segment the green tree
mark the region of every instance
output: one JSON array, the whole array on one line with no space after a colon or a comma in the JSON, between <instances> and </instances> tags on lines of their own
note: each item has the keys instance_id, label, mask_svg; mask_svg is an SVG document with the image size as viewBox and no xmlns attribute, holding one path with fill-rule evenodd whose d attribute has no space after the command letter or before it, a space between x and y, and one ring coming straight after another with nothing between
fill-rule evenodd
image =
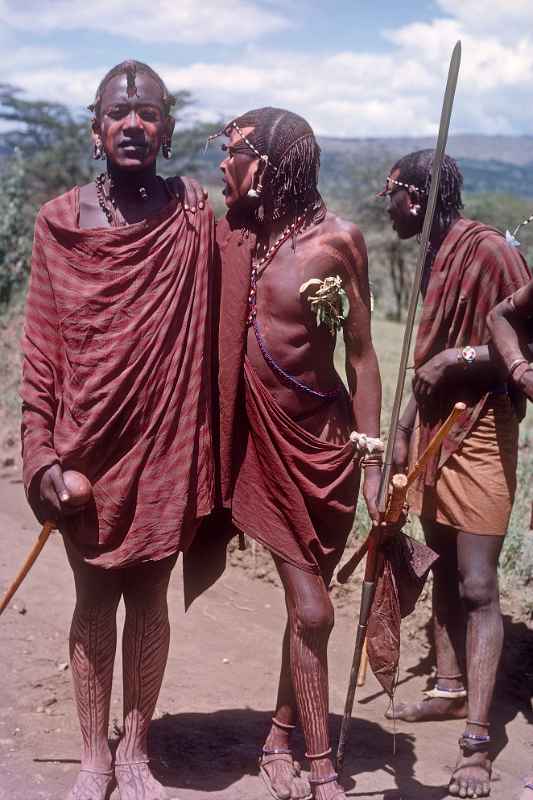
<instances>
[{"instance_id":1,"label":"green tree","mask_svg":"<svg viewBox=\"0 0 533 800\"><path fill-rule=\"evenodd\" d=\"M0 195L0 307L5 308L16 293L25 284L31 252L32 240L32 219L28 212L28 203L27 176L24 159L19 151L15 151L14 155L1 171L3 191Z\"/></svg>"}]
</instances>

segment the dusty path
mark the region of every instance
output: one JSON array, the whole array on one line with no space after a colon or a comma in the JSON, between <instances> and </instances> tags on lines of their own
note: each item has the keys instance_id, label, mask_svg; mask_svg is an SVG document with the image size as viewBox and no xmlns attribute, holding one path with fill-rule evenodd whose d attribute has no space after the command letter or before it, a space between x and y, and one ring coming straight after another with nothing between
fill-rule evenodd
<instances>
[{"instance_id":1,"label":"dusty path","mask_svg":"<svg viewBox=\"0 0 533 800\"><path fill-rule=\"evenodd\" d=\"M160 777L169 788L169 796L190 800L269 800L256 769L257 754L269 721L277 677L283 607L281 590L233 567L186 615L182 611L180 581L176 572L170 596L173 635L170 658L151 738L154 758L161 763ZM73 601L73 588L59 536L54 535L15 600L0 621L2 684L0 692L0 800L63 800L76 775L78 752L78 736L68 668L66 638ZM436 800L447 796L446 787L462 727L461 722L398 725L395 756L391 723L384 719L385 703L372 676L359 694L346 772L353 778L345 781L350 797L395 800ZM498 752L492 796L498 800L511 800L520 777L533 762L533 738L526 719L528 705L519 686L510 693L507 680L496 702L494 726ZM14 474L0 477L0 588L3 592L24 558L38 530ZM339 611L330 649L332 724L337 731L352 650L352 616L345 607ZM415 698L426 685L429 670L428 650L405 629L400 679L409 679L397 697ZM120 686L117 678L111 716L120 722Z\"/></svg>"}]
</instances>

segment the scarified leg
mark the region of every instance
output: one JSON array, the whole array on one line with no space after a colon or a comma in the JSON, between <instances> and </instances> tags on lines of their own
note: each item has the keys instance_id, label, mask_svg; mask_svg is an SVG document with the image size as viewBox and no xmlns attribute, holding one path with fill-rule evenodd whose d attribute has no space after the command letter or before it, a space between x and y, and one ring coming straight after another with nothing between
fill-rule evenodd
<instances>
[{"instance_id":1,"label":"scarified leg","mask_svg":"<svg viewBox=\"0 0 533 800\"><path fill-rule=\"evenodd\" d=\"M170 635L167 600L167 593L171 570L177 560L173 557L163 561L141 566L128 571L123 590L126 613L123 640L124 719L123 735L117 749L115 771L121 800L161 800L166 797L165 789L152 775L148 765L148 730L157 702L167 661Z\"/></svg>"},{"instance_id":2,"label":"scarified leg","mask_svg":"<svg viewBox=\"0 0 533 800\"><path fill-rule=\"evenodd\" d=\"M464 718L468 716L466 697L454 697L452 693L464 690L461 664L464 647L464 610L459 591L459 579L457 559L457 532L452 528L422 519L423 528L427 543L440 556L432 568L433 578L432 617L436 655L437 675L436 687L443 695L449 690L451 697L427 697L414 703L396 703L386 713L387 718L415 722Z\"/></svg>"},{"instance_id":3,"label":"scarified leg","mask_svg":"<svg viewBox=\"0 0 533 800\"><path fill-rule=\"evenodd\" d=\"M489 737L488 719L503 642L503 624L500 610L497 568L503 537L473 534L460 532L458 536L458 562L461 595L467 611L467 664L469 689L468 718L464 738L477 737L471 741L479 742L479 737ZM456 765L449 787L450 794L471 797L484 797L490 794L491 764L487 746L471 753L465 747Z\"/></svg>"},{"instance_id":4,"label":"scarified leg","mask_svg":"<svg viewBox=\"0 0 533 800\"><path fill-rule=\"evenodd\" d=\"M313 796L319 800L342 800L346 795L336 780L321 782L333 776L335 771L332 761L328 727L329 699L327 647L334 620L333 608L322 576L310 574L277 559L276 563L285 589L289 623L290 661L294 693L304 734L311 773L310 782L313 787ZM293 781L291 797L300 797L295 793Z\"/></svg>"},{"instance_id":5,"label":"scarified leg","mask_svg":"<svg viewBox=\"0 0 533 800\"><path fill-rule=\"evenodd\" d=\"M76 591L76 604L70 632L70 656L75 698L80 725L82 740L81 771L69 796L69 800L104 800L113 779L111 768L112 758L108 741L108 725L114 660L116 648L116 612L120 597L120 579L115 573L89 566L77 558L74 553L69 553L69 559L74 572Z\"/></svg>"},{"instance_id":6,"label":"scarified leg","mask_svg":"<svg viewBox=\"0 0 533 800\"><path fill-rule=\"evenodd\" d=\"M284 633L280 674L276 707L271 728L264 744L263 753L260 760L261 773L270 792L275 797L284 800L291 798L304 798L310 795L310 787L308 781L302 776L299 763L293 760L290 750L290 737L296 723L297 713L290 666L290 641L289 626L287 625Z\"/></svg>"}]
</instances>

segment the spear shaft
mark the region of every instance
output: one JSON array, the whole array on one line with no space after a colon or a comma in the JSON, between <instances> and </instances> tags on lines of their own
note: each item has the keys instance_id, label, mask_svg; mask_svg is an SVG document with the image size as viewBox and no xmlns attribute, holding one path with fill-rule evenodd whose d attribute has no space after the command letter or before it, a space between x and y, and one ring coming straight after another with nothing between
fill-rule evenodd
<instances>
[{"instance_id":1,"label":"spear shaft","mask_svg":"<svg viewBox=\"0 0 533 800\"><path fill-rule=\"evenodd\" d=\"M425 267L437 200L442 162L444 157L461 59L461 44L459 40L455 45L451 58L441 114L438 136L432 165L429 195L421 236L421 245L411 292L395 394L378 498L378 507L383 520L392 519L389 492L394 447L403 396L404 386L423 272ZM382 558L380 551L382 532L377 526L370 534L361 598L355 645L346 700L339 738L336 761L337 771L342 771L358 676L370 613L375 593L375 584ZM397 493L393 484L393 500L397 505Z\"/></svg>"}]
</instances>

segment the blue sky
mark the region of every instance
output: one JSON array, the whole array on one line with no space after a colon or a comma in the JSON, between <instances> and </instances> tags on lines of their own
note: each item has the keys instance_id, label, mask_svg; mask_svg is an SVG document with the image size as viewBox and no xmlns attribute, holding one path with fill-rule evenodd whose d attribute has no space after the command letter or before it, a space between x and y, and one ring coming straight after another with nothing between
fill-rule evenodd
<instances>
[{"instance_id":1,"label":"blue sky","mask_svg":"<svg viewBox=\"0 0 533 800\"><path fill-rule=\"evenodd\" d=\"M522 134L533 133L533 113L530 109L533 86L533 3L529 0L467 0L357 1L262 0L161 0L150 3L145 0L0 0L0 57L3 81L11 82L26 90L29 96L64 101L74 108L81 108L91 100L98 81L109 67L127 57L139 58L157 68L171 89L188 88L195 98L194 115L209 120L228 117L254 106L270 104L291 108L307 117L319 134L349 136L432 134L436 131L449 56L456 39L462 38L464 56L453 122L454 132Z\"/></svg>"}]
</instances>

